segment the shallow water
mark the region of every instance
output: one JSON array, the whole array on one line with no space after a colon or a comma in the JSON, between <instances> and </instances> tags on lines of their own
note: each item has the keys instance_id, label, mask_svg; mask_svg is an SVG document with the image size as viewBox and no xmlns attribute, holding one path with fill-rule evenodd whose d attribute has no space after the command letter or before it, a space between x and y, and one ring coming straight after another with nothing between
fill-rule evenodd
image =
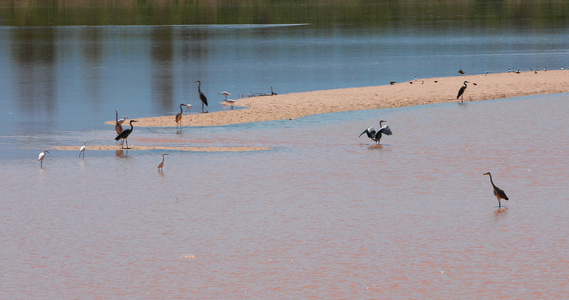
<instances>
[{"instance_id":1,"label":"shallow water","mask_svg":"<svg viewBox=\"0 0 569 300\"><path fill-rule=\"evenodd\" d=\"M569 266L567 233L568 139L566 116L569 111L567 94L475 102L440 104L406 108L336 113L289 120L207 128L187 127L180 136L171 129L136 129L130 142L134 145L147 138L188 139L200 145L271 146L272 150L256 152L218 153L168 151L163 175L156 171L161 151L130 151L121 157L111 151L87 151L84 161L75 151L50 151L42 168L31 158L4 160L1 176L2 207L0 211L2 287L4 297L33 298L129 297L250 298L456 298L526 298L567 297L566 282ZM385 119L395 134L383 138L381 147L373 146L367 138L356 136L379 119ZM485 171L491 171L497 184L511 197L499 210Z\"/></svg>"}]
</instances>

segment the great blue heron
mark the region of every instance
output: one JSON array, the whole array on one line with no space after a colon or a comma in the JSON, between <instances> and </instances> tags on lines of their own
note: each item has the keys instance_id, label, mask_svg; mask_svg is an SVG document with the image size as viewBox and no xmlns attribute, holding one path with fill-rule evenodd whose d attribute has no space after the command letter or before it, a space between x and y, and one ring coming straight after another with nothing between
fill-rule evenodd
<instances>
[{"instance_id":1,"label":"great blue heron","mask_svg":"<svg viewBox=\"0 0 569 300\"><path fill-rule=\"evenodd\" d=\"M164 156L169 154L165 153L163 153L162 156L162 160L158 166L157 167L159 172L162 171L163 171L164 162L165 158Z\"/></svg>"},{"instance_id":2,"label":"great blue heron","mask_svg":"<svg viewBox=\"0 0 569 300\"><path fill-rule=\"evenodd\" d=\"M467 81L464 81L463 85L459 90L457 97L457 99L461 97L462 95L462 99L461 102L463 102L463 95L467 87L467 83L471 83Z\"/></svg>"},{"instance_id":3,"label":"great blue heron","mask_svg":"<svg viewBox=\"0 0 569 300\"><path fill-rule=\"evenodd\" d=\"M45 150L39 154L38 159L40 162L40 168L43 164L43 161L45 157L46 153L49 153L48 150Z\"/></svg>"},{"instance_id":4,"label":"great blue heron","mask_svg":"<svg viewBox=\"0 0 569 300\"><path fill-rule=\"evenodd\" d=\"M84 159L84 156L86 148L86 141L84 141L84 144L80 149L79 157L81 157L82 154Z\"/></svg>"},{"instance_id":5,"label":"great blue heron","mask_svg":"<svg viewBox=\"0 0 569 300\"><path fill-rule=\"evenodd\" d=\"M369 138L376 142L376 145L379 144L382 134L388 135L392 135L392 132L388 125L382 126L382 123L387 121L381 120L379 121L380 128L376 131L374 127L373 126L368 128L361 133L358 137L358 138L365 133L366 133Z\"/></svg>"},{"instance_id":6,"label":"great blue heron","mask_svg":"<svg viewBox=\"0 0 569 300\"><path fill-rule=\"evenodd\" d=\"M180 104L179 109L180 107L180 111L177 115L176 113L175 119L177 124L177 128L181 128L181 123L183 110L183 106L185 106L185 104Z\"/></svg>"},{"instance_id":7,"label":"great blue heron","mask_svg":"<svg viewBox=\"0 0 569 300\"><path fill-rule=\"evenodd\" d=\"M122 127L120 122L119 124L118 115L118 111L116 108L115 113L116 111L116 118L115 129L118 135L119 134L122 132Z\"/></svg>"},{"instance_id":8,"label":"great blue heron","mask_svg":"<svg viewBox=\"0 0 569 300\"><path fill-rule=\"evenodd\" d=\"M126 149L130 149L128 146L128 142L127 140L128 136L132 133L133 127L133 122L138 122L135 120L130 120L130 129L125 129L120 133L116 136L115 140L117 141L119 140L123 140L125 141L127 146ZM124 143L121 144L121 149L124 149Z\"/></svg>"},{"instance_id":9,"label":"great blue heron","mask_svg":"<svg viewBox=\"0 0 569 300\"><path fill-rule=\"evenodd\" d=\"M499 207L501 207L501 203L500 199L509 200L509 199L503 190L499 188L493 183L492 176L490 172L489 172L482 174L484 175L489 175L491 184L492 184L493 188L493 192L495 196L496 196L499 203Z\"/></svg>"},{"instance_id":10,"label":"great blue heron","mask_svg":"<svg viewBox=\"0 0 569 300\"><path fill-rule=\"evenodd\" d=\"M195 81L195 83L198 83L198 91L200 99L202 103L202 113L204 113L204 105L207 106L208 106L207 98L201 91L201 83L198 79L198 81Z\"/></svg>"}]
</instances>

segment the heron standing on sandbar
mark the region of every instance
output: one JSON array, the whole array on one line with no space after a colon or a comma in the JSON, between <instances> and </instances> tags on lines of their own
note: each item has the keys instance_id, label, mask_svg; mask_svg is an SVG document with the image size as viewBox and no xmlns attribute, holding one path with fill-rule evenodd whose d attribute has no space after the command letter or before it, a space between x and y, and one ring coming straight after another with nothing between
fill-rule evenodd
<instances>
[{"instance_id":1,"label":"heron standing on sandbar","mask_svg":"<svg viewBox=\"0 0 569 300\"><path fill-rule=\"evenodd\" d=\"M183 106L185 106L185 104L180 104L179 109L180 107L180 111L177 115L176 113L175 119L177 124L177 128L181 129L181 123L183 110Z\"/></svg>"},{"instance_id":2,"label":"heron standing on sandbar","mask_svg":"<svg viewBox=\"0 0 569 300\"><path fill-rule=\"evenodd\" d=\"M118 135L119 134L122 132L122 128L121 124L123 124L119 122L118 115L118 111L116 108L115 112L116 114L116 118L115 129Z\"/></svg>"},{"instance_id":3,"label":"heron standing on sandbar","mask_svg":"<svg viewBox=\"0 0 569 300\"><path fill-rule=\"evenodd\" d=\"M379 121L380 128L376 131L374 127L373 126L368 128L361 133L358 137L358 138L365 133L366 133L369 138L376 142L376 145L378 145L382 136L382 134L388 135L392 135L392 132L388 125L382 126L382 123L387 121L381 120Z\"/></svg>"},{"instance_id":4,"label":"heron standing on sandbar","mask_svg":"<svg viewBox=\"0 0 569 300\"><path fill-rule=\"evenodd\" d=\"M162 172L163 170L163 169L165 158L164 156L169 154L165 153L163 153L162 156L162 160L158 166L157 167L159 172Z\"/></svg>"},{"instance_id":5,"label":"heron standing on sandbar","mask_svg":"<svg viewBox=\"0 0 569 300\"><path fill-rule=\"evenodd\" d=\"M38 159L40 162L40 167L44 166L43 165L43 161L45 157L46 153L49 153L48 150L45 149L44 151L39 154Z\"/></svg>"},{"instance_id":6,"label":"heron standing on sandbar","mask_svg":"<svg viewBox=\"0 0 569 300\"><path fill-rule=\"evenodd\" d=\"M461 102L463 102L463 95L467 87L467 83L471 83L467 81L464 81L464 85L460 88L456 99L460 98L462 96Z\"/></svg>"},{"instance_id":7,"label":"heron standing on sandbar","mask_svg":"<svg viewBox=\"0 0 569 300\"><path fill-rule=\"evenodd\" d=\"M198 83L198 91L200 99L202 103L202 113L204 113L204 105L207 106L208 106L207 98L201 91L201 83L198 79L198 81L195 81L195 83Z\"/></svg>"},{"instance_id":8,"label":"heron standing on sandbar","mask_svg":"<svg viewBox=\"0 0 569 300\"><path fill-rule=\"evenodd\" d=\"M135 120L130 120L130 129L125 129L120 133L116 136L115 140L117 141L120 140L124 140L126 143L126 149L130 149L128 146L128 142L127 140L128 136L132 133L133 129L133 122L138 122ZM121 149L125 149L124 147L124 143L121 144Z\"/></svg>"},{"instance_id":9,"label":"heron standing on sandbar","mask_svg":"<svg viewBox=\"0 0 569 300\"><path fill-rule=\"evenodd\" d=\"M491 184L492 184L493 190L494 195L496 196L499 203L499 207L501 207L501 203L500 199L509 200L509 199L503 190L499 188L493 183L492 176L490 172L489 172L482 174L484 175L489 175Z\"/></svg>"}]
</instances>

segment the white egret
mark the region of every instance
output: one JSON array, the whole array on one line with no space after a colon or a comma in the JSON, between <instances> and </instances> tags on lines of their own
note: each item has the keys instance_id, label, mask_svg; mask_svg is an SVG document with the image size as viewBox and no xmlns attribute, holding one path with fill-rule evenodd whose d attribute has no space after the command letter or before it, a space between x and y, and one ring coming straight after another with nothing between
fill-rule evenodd
<instances>
[{"instance_id":1,"label":"white egret","mask_svg":"<svg viewBox=\"0 0 569 300\"><path fill-rule=\"evenodd\" d=\"M46 153L49 153L48 150L45 150L39 154L38 159L40 162L40 167L43 166L43 161L45 157Z\"/></svg>"},{"instance_id":2,"label":"white egret","mask_svg":"<svg viewBox=\"0 0 569 300\"><path fill-rule=\"evenodd\" d=\"M84 157L86 148L86 141L84 141L84 144L80 149L79 157L81 157L82 154L84 159Z\"/></svg>"}]
</instances>

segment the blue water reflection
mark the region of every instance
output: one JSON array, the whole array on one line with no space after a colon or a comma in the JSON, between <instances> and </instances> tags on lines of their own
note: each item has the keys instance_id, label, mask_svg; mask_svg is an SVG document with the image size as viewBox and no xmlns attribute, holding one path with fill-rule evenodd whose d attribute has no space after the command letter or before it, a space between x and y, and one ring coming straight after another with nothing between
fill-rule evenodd
<instances>
[{"instance_id":1,"label":"blue water reflection","mask_svg":"<svg viewBox=\"0 0 569 300\"><path fill-rule=\"evenodd\" d=\"M538 66L556 69L568 64L569 42L563 29L519 33L515 31L484 32L474 29L466 33L446 29L440 32L426 29L385 29L336 25L328 28L306 24L285 25L207 25L185 26L81 26L59 27L0 27L0 82L2 113L0 120L0 152L8 152L16 148L44 149L43 144L66 143L53 140L68 131L72 134L92 130L113 130L103 122L114 119L114 109L119 109L120 117L134 118L176 114L179 103L191 103L196 114L200 106L195 80L202 80L202 91L209 97L209 112L230 109L220 103L225 99L219 92L228 91L236 98L258 93L285 93L386 84L390 81L405 81L417 77L454 76L460 67L469 74L505 71L509 68L527 69ZM30 141L36 135L40 143Z\"/></svg>"}]
</instances>

